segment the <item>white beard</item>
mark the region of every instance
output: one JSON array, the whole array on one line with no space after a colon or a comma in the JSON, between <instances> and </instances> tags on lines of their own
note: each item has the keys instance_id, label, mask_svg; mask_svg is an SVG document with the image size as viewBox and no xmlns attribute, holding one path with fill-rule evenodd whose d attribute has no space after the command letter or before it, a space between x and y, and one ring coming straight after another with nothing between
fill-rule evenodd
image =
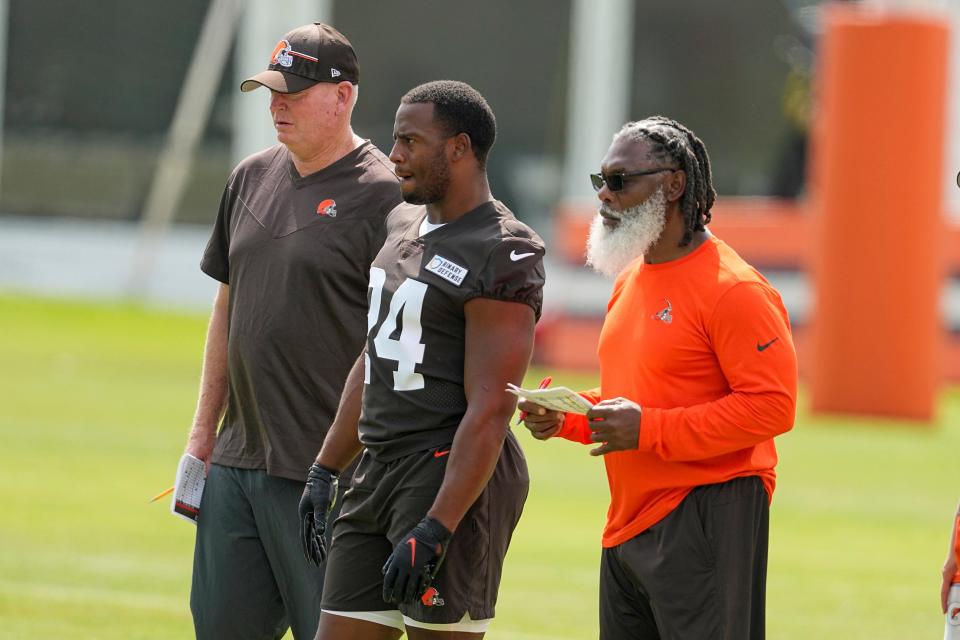
<instances>
[{"instance_id":1,"label":"white beard","mask_svg":"<svg viewBox=\"0 0 960 640\"><path fill-rule=\"evenodd\" d=\"M667 205L662 186L643 202L618 213L608 208L606 204L602 204L591 225L587 241L587 265L603 275L614 278L632 261L647 252L660 237L665 226ZM612 229L604 226L600 210L621 219L619 224Z\"/></svg>"}]
</instances>

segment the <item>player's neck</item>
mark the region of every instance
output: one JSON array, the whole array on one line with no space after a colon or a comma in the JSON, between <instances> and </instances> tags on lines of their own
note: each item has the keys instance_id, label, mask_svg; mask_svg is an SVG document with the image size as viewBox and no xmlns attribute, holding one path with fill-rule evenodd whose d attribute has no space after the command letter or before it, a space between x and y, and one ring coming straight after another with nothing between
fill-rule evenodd
<instances>
[{"instance_id":1,"label":"player's neck","mask_svg":"<svg viewBox=\"0 0 960 640\"><path fill-rule=\"evenodd\" d=\"M428 222L435 224L452 222L472 210L493 199L486 175L483 174L461 182L453 181L447 191L444 197L436 202L426 205Z\"/></svg>"},{"instance_id":2,"label":"player's neck","mask_svg":"<svg viewBox=\"0 0 960 640\"><path fill-rule=\"evenodd\" d=\"M289 148L291 158L298 173L302 177L315 173L331 165L339 160L362 144L363 140L354 134L352 128L348 127L338 135L333 137L322 145L309 150L302 150Z\"/></svg>"},{"instance_id":3,"label":"player's neck","mask_svg":"<svg viewBox=\"0 0 960 640\"><path fill-rule=\"evenodd\" d=\"M658 240L644 255L644 262L648 264L659 264L679 259L691 253L704 243L711 235L708 230L694 232L691 242L684 246L678 246L683 234L677 235L664 233Z\"/></svg>"}]
</instances>

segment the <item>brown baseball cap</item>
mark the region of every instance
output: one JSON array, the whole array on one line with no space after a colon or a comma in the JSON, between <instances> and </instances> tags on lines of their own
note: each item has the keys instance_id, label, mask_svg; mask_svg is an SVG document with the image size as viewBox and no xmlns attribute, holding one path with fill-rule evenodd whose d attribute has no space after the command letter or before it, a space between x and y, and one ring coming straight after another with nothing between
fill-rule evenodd
<instances>
[{"instance_id":1,"label":"brown baseball cap","mask_svg":"<svg viewBox=\"0 0 960 640\"><path fill-rule=\"evenodd\" d=\"M322 23L314 23L289 31L275 47L271 55L268 69L243 81L240 86L241 91L248 92L263 86L281 93L295 93L306 89L320 82L338 83L344 81L359 84L359 69L356 54L349 40L333 27Z\"/></svg>"}]
</instances>

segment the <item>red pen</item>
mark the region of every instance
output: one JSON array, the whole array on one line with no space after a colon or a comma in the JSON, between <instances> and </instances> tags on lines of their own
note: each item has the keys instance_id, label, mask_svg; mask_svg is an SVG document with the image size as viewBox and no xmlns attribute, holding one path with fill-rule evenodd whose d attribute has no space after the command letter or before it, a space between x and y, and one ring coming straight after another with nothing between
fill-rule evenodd
<instances>
[{"instance_id":1,"label":"red pen","mask_svg":"<svg viewBox=\"0 0 960 640\"><path fill-rule=\"evenodd\" d=\"M552 377L548 375L541 380L538 386L538 389L545 389L550 385L552 381ZM527 415L527 412L521 410L517 424L517 425L521 424Z\"/></svg>"}]
</instances>

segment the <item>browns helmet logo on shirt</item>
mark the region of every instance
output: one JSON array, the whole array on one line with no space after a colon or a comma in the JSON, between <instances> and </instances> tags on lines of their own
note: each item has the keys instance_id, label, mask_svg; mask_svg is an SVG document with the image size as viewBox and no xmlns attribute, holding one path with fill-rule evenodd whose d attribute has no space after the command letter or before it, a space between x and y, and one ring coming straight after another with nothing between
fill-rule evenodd
<instances>
[{"instance_id":1,"label":"browns helmet logo on shirt","mask_svg":"<svg viewBox=\"0 0 960 640\"><path fill-rule=\"evenodd\" d=\"M316 212L319 215L323 216L336 217L337 215L336 202L332 199L325 199L318 204Z\"/></svg>"},{"instance_id":2,"label":"browns helmet logo on shirt","mask_svg":"<svg viewBox=\"0 0 960 640\"><path fill-rule=\"evenodd\" d=\"M653 318L661 321L667 324L671 324L673 320L672 311L672 305L668 298L663 300L666 304L665 308L659 311L652 316Z\"/></svg>"}]
</instances>

